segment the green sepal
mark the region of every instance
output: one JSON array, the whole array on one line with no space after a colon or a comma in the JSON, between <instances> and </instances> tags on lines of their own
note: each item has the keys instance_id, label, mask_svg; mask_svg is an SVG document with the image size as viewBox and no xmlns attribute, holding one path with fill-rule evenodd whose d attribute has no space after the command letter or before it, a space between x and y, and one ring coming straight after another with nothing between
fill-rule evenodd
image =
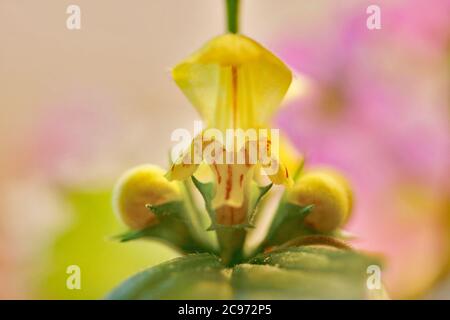
<instances>
[{"instance_id":1,"label":"green sepal","mask_svg":"<svg viewBox=\"0 0 450 320\"><path fill-rule=\"evenodd\" d=\"M217 225L216 220L215 211L212 207L212 201L214 194L214 184L212 183L203 183L198 180L195 176L192 176L192 180L194 185L200 193L205 203L205 208L207 212L210 217L212 225L206 230L214 230L210 228Z\"/></svg>"},{"instance_id":2,"label":"green sepal","mask_svg":"<svg viewBox=\"0 0 450 320\"><path fill-rule=\"evenodd\" d=\"M311 211L314 205L301 206L287 202L283 200L278 208L262 246L268 246L279 245L301 235L306 235L315 234L316 232L305 225L304 220Z\"/></svg>"},{"instance_id":3,"label":"green sepal","mask_svg":"<svg viewBox=\"0 0 450 320\"><path fill-rule=\"evenodd\" d=\"M265 186L253 186L251 194L250 199L249 220L248 218L249 224L253 226L256 215L260 202L273 186L273 183L271 183Z\"/></svg>"},{"instance_id":4,"label":"green sepal","mask_svg":"<svg viewBox=\"0 0 450 320\"><path fill-rule=\"evenodd\" d=\"M192 227L187 220L185 216L183 203L179 201L170 202L159 205L145 205L149 210L157 216L158 221L155 223L141 230L132 230L114 237L121 242L124 242L141 239L155 239L160 240L180 250L185 253L211 251L211 249L207 248L193 237L192 232Z\"/></svg>"},{"instance_id":5,"label":"green sepal","mask_svg":"<svg viewBox=\"0 0 450 320\"><path fill-rule=\"evenodd\" d=\"M285 206L286 214L286 218L289 219L298 218L303 220L306 216L310 213L314 206L313 204L305 206L301 206L294 204L290 203L286 203Z\"/></svg>"},{"instance_id":6,"label":"green sepal","mask_svg":"<svg viewBox=\"0 0 450 320\"><path fill-rule=\"evenodd\" d=\"M149 211L155 214L159 219L163 219L168 216L173 216L171 217L177 218L181 220L186 220L185 215L183 214L185 209L182 201L171 201L173 202L169 202L158 205L155 205L147 204L146 207Z\"/></svg>"},{"instance_id":7,"label":"green sepal","mask_svg":"<svg viewBox=\"0 0 450 320\"><path fill-rule=\"evenodd\" d=\"M218 241L221 253L222 262L226 265L231 265L242 259L242 249L245 239L246 233L246 229L253 227L247 223L235 225L226 225L218 224L216 220L216 215L215 211L212 207L212 199L214 195L214 185L211 183L202 183L192 175L192 180L195 186L203 197L205 203L205 207L211 219L211 224L207 229L207 231L216 231Z\"/></svg>"},{"instance_id":8,"label":"green sepal","mask_svg":"<svg viewBox=\"0 0 450 320\"><path fill-rule=\"evenodd\" d=\"M233 225L224 225L217 223L215 210L212 207L212 199L214 195L214 187L213 183L202 183L192 175L192 180L195 186L202 196L204 200L205 204L205 208L209 215L211 220L211 225L207 229L207 231L213 231L227 229L240 229L255 228L253 222L258 205L262 199L267 193L271 188L273 184L266 185L261 187L257 186L253 188L251 193L250 198L249 214L247 214L247 222L245 223Z\"/></svg>"}]
</instances>

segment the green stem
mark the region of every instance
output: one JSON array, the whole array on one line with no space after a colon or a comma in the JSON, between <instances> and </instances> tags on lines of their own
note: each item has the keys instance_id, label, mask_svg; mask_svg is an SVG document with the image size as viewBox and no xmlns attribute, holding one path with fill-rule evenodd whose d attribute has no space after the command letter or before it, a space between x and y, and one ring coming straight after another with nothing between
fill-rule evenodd
<instances>
[{"instance_id":1,"label":"green stem","mask_svg":"<svg viewBox=\"0 0 450 320\"><path fill-rule=\"evenodd\" d=\"M230 267L242 261L243 255L243 247L246 237L246 230L244 229L223 228L218 230L217 231L217 236L220 248L221 248L221 255L222 261L226 266Z\"/></svg>"},{"instance_id":2,"label":"green stem","mask_svg":"<svg viewBox=\"0 0 450 320\"><path fill-rule=\"evenodd\" d=\"M238 33L239 25L239 4L240 0L226 0L227 14L227 31L231 33Z\"/></svg>"}]
</instances>

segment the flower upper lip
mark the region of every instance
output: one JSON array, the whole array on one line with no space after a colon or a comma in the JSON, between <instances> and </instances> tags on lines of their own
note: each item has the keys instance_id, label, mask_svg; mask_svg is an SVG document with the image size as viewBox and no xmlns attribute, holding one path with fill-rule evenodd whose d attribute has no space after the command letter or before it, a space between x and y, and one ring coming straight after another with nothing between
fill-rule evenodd
<instances>
[{"instance_id":1,"label":"flower upper lip","mask_svg":"<svg viewBox=\"0 0 450 320\"><path fill-rule=\"evenodd\" d=\"M172 71L173 78L182 91L194 106L208 125L219 129L236 128L253 128L264 127L279 106L292 80L292 73L286 65L269 51L255 41L243 35L231 34L225 34L212 39L198 51L176 66ZM233 109L233 100L238 105ZM237 120L233 124L233 119Z\"/></svg>"},{"instance_id":2,"label":"flower upper lip","mask_svg":"<svg viewBox=\"0 0 450 320\"><path fill-rule=\"evenodd\" d=\"M179 87L197 110L205 122L208 128L215 128L224 133L227 129L256 129L267 128L271 117L278 108L292 81L292 73L286 65L269 51L255 41L245 36L236 34L224 34L216 37L209 41L199 50L176 66L172 72L172 76ZM242 170L242 166L228 164L224 166L217 166L212 167L216 180L216 194L213 203L216 208L224 205L241 206L243 201L243 194L250 169ZM180 157L181 161L176 161L166 176L170 179L184 179L192 175L198 167L198 163L190 164L183 163L183 158L191 153L190 149ZM286 167L280 163L275 155L270 162L277 165L276 172L268 174L273 183L289 185L290 179ZM259 163L267 171L272 167ZM270 138L266 143L270 144Z\"/></svg>"}]
</instances>

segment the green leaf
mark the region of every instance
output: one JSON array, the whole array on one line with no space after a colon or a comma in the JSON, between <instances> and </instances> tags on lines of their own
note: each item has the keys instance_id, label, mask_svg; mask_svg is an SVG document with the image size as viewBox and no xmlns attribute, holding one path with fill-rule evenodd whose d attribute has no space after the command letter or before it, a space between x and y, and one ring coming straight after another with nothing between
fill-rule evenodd
<instances>
[{"instance_id":1,"label":"green leaf","mask_svg":"<svg viewBox=\"0 0 450 320\"><path fill-rule=\"evenodd\" d=\"M377 258L371 257L352 250L343 250L325 246L302 246L298 247L291 247L273 251L268 253L260 254L248 261L253 264L265 264L278 266L285 269L290 269L310 271L316 271L337 272L341 274L351 274L361 272L365 274L367 266L373 264L380 264Z\"/></svg>"},{"instance_id":2,"label":"green leaf","mask_svg":"<svg viewBox=\"0 0 450 320\"><path fill-rule=\"evenodd\" d=\"M247 263L238 265L231 269L227 269L216 256L209 254L194 254L172 260L141 272L127 280L112 292L107 298L112 299L363 299L368 297L366 287L368 265L380 265L377 259L349 250L342 250L331 247L321 246L306 246L302 247L292 247L256 256Z\"/></svg>"},{"instance_id":3,"label":"green leaf","mask_svg":"<svg viewBox=\"0 0 450 320\"><path fill-rule=\"evenodd\" d=\"M210 254L202 253L204 254L194 254L174 259L139 273L127 280L106 297L108 299L186 299L228 299L232 298L232 291L225 270L217 257Z\"/></svg>"},{"instance_id":4,"label":"green leaf","mask_svg":"<svg viewBox=\"0 0 450 320\"><path fill-rule=\"evenodd\" d=\"M246 264L238 266L233 270L232 283L236 293L236 298L243 299L362 299L366 298L367 267L374 264L379 265L377 260L353 251L335 249L331 247L304 246L302 247L293 247L259 255Z\"/></svg>"},{"instance_id":5,"label":"green leaf","mask_svg":"<svg viewBox=\"0 0 450 320\"><path fill-rule=\"evenodd\" d=\"M312 235L303 225L303 221L313 206L302 207L284 202L279 209L279 216L271 230L272 243L281 242L285 236L289 239L300 233L300 237L274 249L274 251L258 255L245 263L229 269L224 265L232 265L238 261L239 251L231 251L229 256L223 255L224 247L222 247L222 260L211 254L195 254L175 259L144 271L126 281L107 297L111 299L360 299L367 298L366 282L368 277L367 270L368 266L380 263L375 259L347 249L340 241L325 235ZM193 178L193 182L205 200L205 207L211 215L214 224L214 212L211 207L213 184L204 184ZM217 226L221 241L232 248L240 246L231 244L237 241L236 232L245 232L245 230L228 229ZM267 186L258 190L250 206L254 209L271 187ZM172 215L162 213L161 218L170 219Z\"/></svg>"},{"instance_id":6,"label":"green leaf","mask_svg":"<svg viewBox=\"0 0 450 320\"><path fill-rule=\"evenodd\" d=\"M281 269L277 267L268 265L257 265L246 264L237 266L233 272L232 281L233 286L236 290L236 299L267 299L271 300L280 299L364 299L364 290L362 285L355 286L354 283L333 273L325 274L318 272L310 272Z\"/></svg>"},{"instance_id":7,"label":"green leaf","mask_svg":"<svg viewBox=\"0 0 450 320\"><path fill-rule=\"evenodd\" d=\"M280 245L275 247L275 250L278 250L290 247L295 247L313 245L321 245L330 246L339 249L352 250L351 246L342 239L337 237L320 234L312 235L300 236L295 238Z\"/></svg>"}]
</instances>

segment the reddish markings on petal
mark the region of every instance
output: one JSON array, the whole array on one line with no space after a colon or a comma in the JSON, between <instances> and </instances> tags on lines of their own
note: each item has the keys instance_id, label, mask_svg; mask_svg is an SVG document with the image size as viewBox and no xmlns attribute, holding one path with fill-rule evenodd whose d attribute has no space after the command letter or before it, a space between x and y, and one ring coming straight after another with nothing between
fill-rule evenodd
<instances>
[{"instance_id":1,"label":"reddish markings on petal","mask_svg":"<svg viewBox=\"0 0 450 320\"><path fill-rule=\"evenodd\" d=\"M217 176L218 184L222 183L221 182L221 176L216 163L213 163L213 166L216 172Z\"/></svg>"},{"instance_id":2,"label":"reddish markings on petal","mask_svg":"<svg viewBox=\"0 0 450 320\"><path fill-rule=\"evenodd\" d=\"M225 198L227 201L230 197L230 195L232 188L232 175L233 177L232 171L232 167L231 165L227 165L227 176L226 189L226 193Z\"/></svg>"},{"instance_id":3,"label":"reddish markings on petal","mask_svg":"<svg viewBox=\"0 0 450 320\"><path fill-rule=\"evenodd\" d=\"M232 76L232 97L233 123L233 127L236 127L237 123L237 97L238 79L237 68L236 66L232 66L231 68Z\"/></svg>"},{"instance_id":4,"label":"reddish markings on petal","mask_svg":"<svg viewBox=\"0 0 450 320\"><path fill-rule=\"evenodd\" d=\"M286 178L289 178L289 175L287 167L285 167L285 172Z\"/></svg>"},{"instance_id":5,"label":"reddish markings on petal","mask_svg":"<svg viewBox=\"0 0 450 320\"><path fill-rule=\"evenodd\" d=\"M243 184L244 175L242 173L240 176L240 181L239 181L241 188Z\"/></svg>"},{"instance_id":6,"label":"reddish markings on petal","mask_svg":"<svg viewBox=\"0 0 450 320\"><path fill-rule=\"evenodd\" d=\"M271 146L271 140L267 140L266 143L266 149L268 152Z\"/></svg>"}]
</instances>

